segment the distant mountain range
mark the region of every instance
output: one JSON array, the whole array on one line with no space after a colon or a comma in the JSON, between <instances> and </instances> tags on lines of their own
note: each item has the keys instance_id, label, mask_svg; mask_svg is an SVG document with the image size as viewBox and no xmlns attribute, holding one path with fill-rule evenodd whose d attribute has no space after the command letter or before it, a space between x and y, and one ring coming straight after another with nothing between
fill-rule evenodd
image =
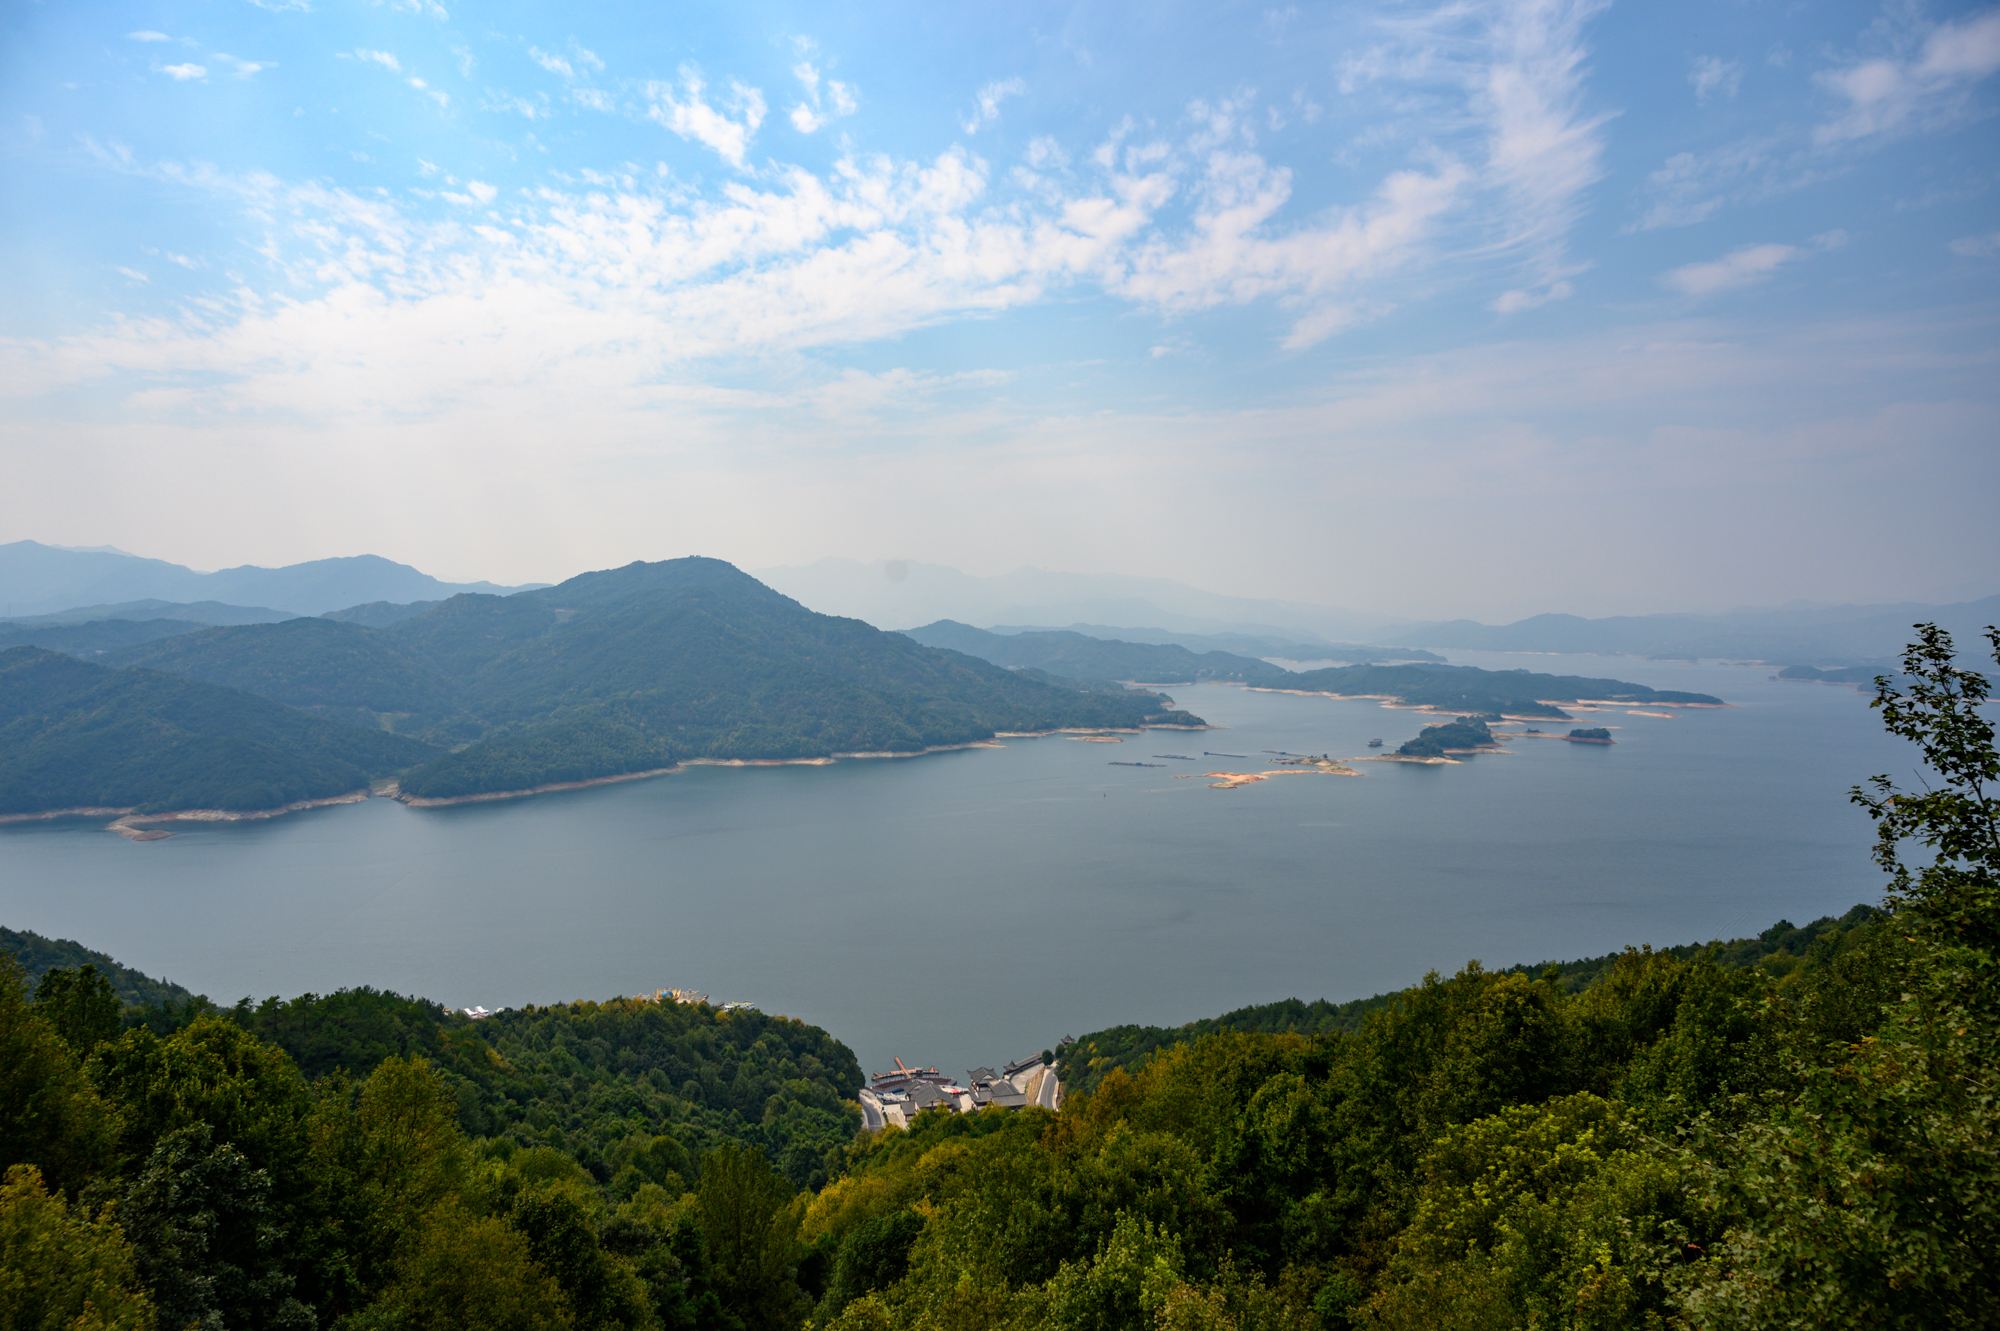
<instances>
[{"instance_id":1,"label":"distant mountain range","mask_svg":"<svg viewBox=\"0 0 2000 1331\"><path fill-rule=\"evenodd\" d=\"M887 629L947 620L984 624L1085 625L1158 625L1172 632L1245 633L1316 640L1325 635L1368 641L1388 632L1392 620L1317 605L1215 594L1163 578L1081 574L1030 569L994 576L971 575L950 567L901 560L875 561L828 559L807 565L759 570L758 576L777 589L823 612L851 616Z\"/></svg>"},{"instance_id":2,"label":"distant mountain range","mask_svg":"<svg viewBox=\"0 0 2000 1331\"><path fill-rule=\"evenodd\" d=\"M443 582L409 566L371 555L327 559L275 568L248 565L204 573L176 564L105 549L76 550L23 540L0 545L0 618L39 616L81 607L109 608L133 601L209 602L238 607L269 607L271 613L318 614L371 601L407 602L439 599L463 592L503 593L515 589L484 582L457 584ZM133 618L129 612L98 618Z\"/></svg>"},{"instance_id":3,"label":"distant mountain range","mask_svg":"<svg viewBox=\"0 0 2000 1331\"><path fill-rule=\"evenodd\" d=\"M1316 638L1269 633L1177 631L1153 627L1125 627L1078 623L1060 627L1025 625L994 625L990 632L1006 635L1043 632L1072 632L1096 638L1143 644L1169 644L1184 647L1194 652L1223 652L1268 659L1275 658L1295 661L1332 660L1355 664L1394 661L1440 661L1444 659L1429 651L1395 645L1338 643Z\"/></svg>"},{"instance_id":4,"label":"distant mountain range","mask_svg":"<svg viewBox=\"0 0 2000 1331\"><path fill-rule=\"evenodd\" d=\"M1013 671L848 620L814 613L720 560L691 558L582 575L557 586L507 596L463 593L408 615L363 607L380 626L315 617L201 629L105 649L90 663L28 645L0 651L0 815L77 807L258 809L345 793L392 774L410 797L457 798L626 775L697 759L812 759L847 752L906 752L985 739L997 732L1198 722L1155 693L1066 683L1045 673Z\"/></svg>"},{"instance_id":5,"label":"distant mountain range","mask_svg":"<svg viewBox=\"0 0 2000 1331\"><path fill-rule=\"evenodd\" d=\"M1402 626L1395 636L1430 648L1620 654L1663 657L1740 659L1823 666L1885 663L1898 656L1916 622L1936 622L1952 632L1962 646L1974 644L1984 626L2000 622L2000 595L1974 601L1941 605L1916 603L1864 606L1806 607L1792 606L1708 614L1666 614L1592 619L1563 614L1544 614L1498 626L1464 619Z\"/></svg>"}]
</instances>

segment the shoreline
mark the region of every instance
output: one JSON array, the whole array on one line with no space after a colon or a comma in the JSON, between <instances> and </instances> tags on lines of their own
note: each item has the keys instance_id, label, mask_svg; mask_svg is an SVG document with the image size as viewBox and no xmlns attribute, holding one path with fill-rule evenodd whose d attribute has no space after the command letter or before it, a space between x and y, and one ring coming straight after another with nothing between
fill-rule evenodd
<instances>
[{"instance_id":1,"label":"shoreline","mask_svg":"<svg viewBox=\"0 0 2000 1331\"><path fill-rule=\"evenodd\" d=\"M372 796L369 788L336 795L292 802L282 806L252 810L201 808L140 813L137 806L80 806L40 812L0 815L0 827L70 819L111 819L104 828L133 841L163 840L172 835L171 824L203 824L268 820L297 812L363 802Z\"/></svg>"},{"instance_id":2,"label":"shoreline","mask_svg":"<svg viewBox=\"0 0 2000 1331\"><path fill-rule=\"evenodd\" d=\"M391 783L380 793L410 808L439 808L516 799L673 775L694 767L740 768L823 767L850 760L892 760L917 758L945 752L1004 747L999 741L1012 738L1039 738L1063 735L1141 734L1148 729L1206 730L1213 727L1164 724L1159 726L1082 728L1068 727L1040 731L999 732L982 739L903 750L840 751L827 755L791 758L691 758L665 767L511 790L438 797L407 795Z\"/></svg>"},{"instance_id":3,"label":"shoreline","mask_svg":"<svg viewBox=\"0 0 2000 1331\"><path fill-rule=\"evenodd\" d=\"M1442 707L1434 704L1412 704L1396 694L1348 694L1326 691L1243 684L1238 686L1250 691L1349 701L1374 701L1387 710L1406 710L1428 715L1449 716L1465 715L1467 709ZM1667 708L1713 710L1732 708L1734 704L1723 702L1716 703L1580 699L1576 700L1536 700L1547 706L1582 710L1588 712L1612 708L1626 710L1627 714L1672 719L1673 713L1654 713L1630 710L1641 706ZM1506 721L1531 722L1559 721L1567 718L1502 712L1498 714Z\"/></svg>"}]
</instances>

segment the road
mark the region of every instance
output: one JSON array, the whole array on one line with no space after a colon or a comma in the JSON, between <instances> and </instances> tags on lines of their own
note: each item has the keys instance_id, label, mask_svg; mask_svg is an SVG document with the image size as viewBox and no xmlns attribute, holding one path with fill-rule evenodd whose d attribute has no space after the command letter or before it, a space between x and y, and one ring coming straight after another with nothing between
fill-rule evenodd
<instances>
[{"instance_id":1,"label":"road","mask_svg":"<svg viewBox=\"0 0 2000 1331\"><path fill-rule=\"evenodd\" d=\"M886 1124L880 1101L872 1090L863 1087L858 1093L858 1099L864 1115L864 1130L872 1133L882 1130Z\"/></svg>"}]
</instances>

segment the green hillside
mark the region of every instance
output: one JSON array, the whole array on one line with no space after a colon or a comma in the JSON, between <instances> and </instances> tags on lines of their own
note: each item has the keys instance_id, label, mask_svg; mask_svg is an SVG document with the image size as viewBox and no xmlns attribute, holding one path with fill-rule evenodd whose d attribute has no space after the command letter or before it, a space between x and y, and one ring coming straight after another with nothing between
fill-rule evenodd
<instances>
[{"instance_id":1,"label":"green hillside","mask_svg":"<svg viewBox=\"0 0 2000 1331\"><path fill-rule=\"evenodd\" d=\"M141 670L113 670L31 647L0 651L0 813L30 813L74 807L255 810L347 793L426 757L432 750L408 739L332 723L234 690Z\"/></svg>"},{"instance_id":2,"label":"green hillside","mask_svg":"<svg viewBox=\"0 0 2000 1331\"><path fill-rule=\"evenodd\" d=\"M815 614L719 560L684 559L583 575L555 587L504 596L466 594L408 613L364 605L350 615L202 629L109 652L105 663L132 668L115 674L64 673L45 652L10 704L18 744L0 758L0 807L9 813L71 806L263 808L356 788L372 777L399 774L412 797L451 797L648 771L690 758L787 759L967 743L1001 732L1197 722L1158 695L1009 670L849 620Z\"/></svg>"},{"instance_id":3,"label":"green hillside","mask_svg":"<svg viewBox=\"0 0 2000 1331\"><path fill-rule=\"evenodd\" d=\"M1300 672L1290 677L1285 687L1355 696L1388 696L1413 705L1473 713L1499 713L1567 720L1568 714L1555 704L1595 700L1631 703L1720 705L1721 699L1706 694L1659 689L1615 679L1547 674L1522 670L1492 671L1475 667L1419 663L1394 665L1353 665Z\"/></svg>"},{"instance_id":4,"label":"green hillside","mask_svg":"<svg viewBox=\"0 0 2000 1331\"><path fill-rule=\"evenodd\" d=\"M188 1002L196 997L190 991L167 980L151 978L73 940L53 939L31 931L16 930L0 926L0 956L13 959L31 988L48 971L60 969L75 970L89 964L103 975L120 1001L132 1007L164 1006Z\"/></svg>"},{"instance_id":5,"label":"green hillside","mask_svg":"<svg viewBox=\"0 0 2000 1331\"><path fill-rule=\"evenodd\" d=\"M644 770L685 758L804 758L848 751L908 751L987 738L997 731L1135 725L1150 720L1193 721L1150 693L1084 690L1019 675L955 653L936 651L854 620L817 615L719 560L685 559L584 575L552 588L505 597L462 596L382 632L455 679L466 709L494 727L490 734L405 776L403 789L420 796L446 796Z\"/></svg>"},{"instance_id":6,"label":"green hillside","mask_svg":"<svg viewBox=\"0 0 2000 1331\"><path fill-rule=\"evenodd\" d=\"M323 618L301 617L276 623L212 628L112 654L106 664L145 668L242 691L353 724L418 733L447 721L456 709L451 682L433 666L388 637L364 627Z\"/></svg>"},{"instance_id":7,"label":"green hillside","mask_svg":"<svg viewBox=\"0 0 2000 1331\"><path fill-rule=\"evenodd\" d=\"M1131 680L1165 684L1218 680L1255 683L1275 683L1289 677L1287 671L1257 658L1223 651L1193 651L1182 645L1129 642L1092 636L1070 630L1027 630L1005 633L983 630L951 620L940 620L920 628L905 630L905 635L924 645L949 649L1007 667L1039 669L1060 677L1095 680Z\"/></svg>"}]
</instances>

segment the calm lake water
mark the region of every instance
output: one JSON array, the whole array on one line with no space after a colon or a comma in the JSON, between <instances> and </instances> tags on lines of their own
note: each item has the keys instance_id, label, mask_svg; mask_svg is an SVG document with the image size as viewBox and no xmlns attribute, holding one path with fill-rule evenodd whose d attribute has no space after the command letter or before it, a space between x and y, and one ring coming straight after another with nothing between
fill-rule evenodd
<instances>
[{"instance_id":1,"label":"calm lake water","mask_svg":"<svg viewBox=\"0 0 2000 1331\"><path fill-rule=\"evenodd\" d=\"M1372 736L1394 747L1425 720L1371 703L1257 693L1219 684L1173 689L1177 701L1226 729L1149 733L1112 746L1052 737L910 760L849 762L826 768L716 769L515 802L418 811L380 800L262 823L200 829L141 845L80 823L0 830L0 922L82 942L223 1001L368 984L489 1008L687 986L813 1021L847 1042L870 1069L897 1055L952 1069L1013 1058L1113 1022L1175 1023L1283 996L1359 998L1479 959L1494 966L1755 933L1781 917L1799 922L1880 897L1866 816L1846 803L1847 786L1877 771L1908 772L1912 760L1850 688L1773 682L1765 668L1456 652L1454 662L1610 676L1719 694L1735 706L1660 719L1607 712L1577 723L1617 726L1612 748L1527 739L1453 767L1363 763L1364 778L1290 777L1231 791L1209 789L1201 771L1268 767L1266 749L1359 756ZM1184 763L1154 757L1207 750L1257 757Z\"/></svg>"}]
</instances>

